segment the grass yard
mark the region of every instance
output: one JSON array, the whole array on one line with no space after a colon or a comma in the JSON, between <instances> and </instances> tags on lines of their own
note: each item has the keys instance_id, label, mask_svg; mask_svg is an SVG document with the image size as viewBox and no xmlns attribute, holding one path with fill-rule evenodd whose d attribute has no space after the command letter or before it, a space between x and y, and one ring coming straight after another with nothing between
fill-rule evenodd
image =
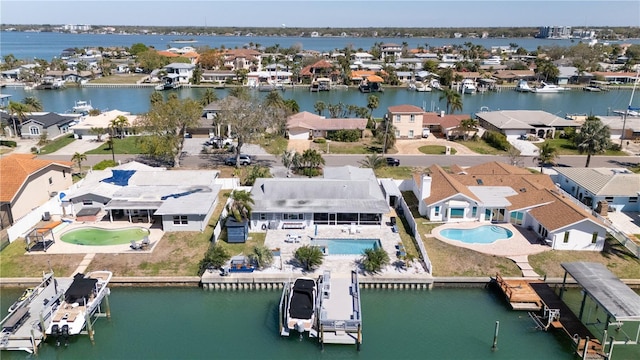
<instances>
[{"instance_id":1,"label":"grass yard","mask_svg":"<svg viewBox=\"0 0 640 360\"><path fill-rule=\"evenodd\" d=\"M488 155L504 155L508 152L501 150L499 150L491 146L482 139L478 139L477 141L469 140L465 141L461 140L455 140L455 142L465 146L471 150L479 154Z\"/></svg>"},{"instance_id":2,"label":"grass yard","mask_svg":"<svg viewBox=\"0 0 640 360\"><path fill-rule=\"evenodd\" d=\"M116 154L141 154L142 152L139 146L139 136L130 136L122 139L115 139L114 152ZM105 142L97 148L86 152L86 154L111 155L111 151L107 142Z\"/></svg>"},{"instance_id":3,"label":"grass yard","mask_svg":"<svg viewBox=\"0 0 640 360\"><path fill-rule=\"evenodd\" d=\"M423 146L418 149L421 153L429 155L444 155L446 152L446 148L445 146L437 145L426 145L428 146ZM450 150L450 154L454 156L457 152L456 149L452 148Z\"/></svg>"},{"instance_id":4,"label":"grass yard","mask_svg":"<svg viewBox=\"0 0 640 360\"><path fill-rule=\"evenodd\" d=\"M564 262L573 262L580 261L601 263L617 276L622 279L640 279L640 259L634 257L620 244L614 239L608 238L603 252L581 251L563 251L553 250L534 255L529 256L529 263L538 274L550 277L564 277L564 269L559 265Z\"/></svg>"},{"instance_id":5,"label":"grass yard","mask_svg":"<svg viewBox=\"0 0 640 360\"><path fill-rule=\"evenodd\" d=\"M384 166L374 170L376 177L381 178L407 179L410 179L415 169L411 167L401 166L396 167L394 166Z\"/></svg>"},{"instance_id":6,"label":"grass yard","mask_svg":"<svg viewBox=\"0 0 640 360\"><path fill-rule=\"evenodd\" d=\"M267 138L261 138L256 142L265 149L268 153L272 155L279 156L287 149L288 144L288 140L282 136L274 136Z\"/></svg>"},{"instance_id":7,"label":"grass yard","mask_svg":"<svg viewBox=\"0 0 640 360\"><path fill-rule=\"evenodd\" d=\"M43 272L47 272L52 268L57 276L70 277L78 266L84 257L84 254L51 254L38 252L38 253L27 254L25 241L21 237L13 242L0 252L0 277L6 278L17 277L29 277L38 278L42 277Z\"/></svg>"},{"instance_id":8,"label":"grass yard","mask_svg":"<svg viewBox=\"0 0 640 360\"><path fill-rule=\"evenodd\" d=\"M56 139L50 142L41 148L40 149L40 154L50 154L55 152L75 141L74 135L68 135Z\"/></svg>"},{"instance_id":9,"label":"grass yard","mask_svg":"<svg viewBox=\"0 0 640 360\"><path fill-rule=\"evenodd\" d=\"M549 143L556 149L559 156L566 155L587 155L585 154L580 154L577 148L570 139L563 139L557 138L559 139L547 139L542 143L538 143L534 144L539 147L538 148L542 147L544 143ZM598 155L615 156L628 156L627 152L621 151L608 150L603 154Z\"/></svg>"},{"instance_id":10,"label":"grass yard","mask_svg":"<svg viewBox=\"0 0 640 360\"><path fill-rule=\"evenodd\" d=\"M144 74L116 74L91 80L89 83L92 84L135 84L139 81L148 76Z\"/></svg>"}]
</instances>

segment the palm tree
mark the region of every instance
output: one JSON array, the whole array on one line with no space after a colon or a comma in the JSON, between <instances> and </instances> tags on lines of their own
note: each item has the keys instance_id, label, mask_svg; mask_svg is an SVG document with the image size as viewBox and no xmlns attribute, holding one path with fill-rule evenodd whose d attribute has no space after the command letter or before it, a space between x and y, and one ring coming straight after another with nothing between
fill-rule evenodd
<instances>
[{"instance_id":1,"label":"palm tree","mask_svg":"<svg viewBox=\"0 0 640 360\"><path fill-rule=\"evenodd\" d=\"M474 134L477 133L479 124L477 120L470 118L468 119L462 120L459 127L460 131L462 131L464 141L468 140L468 135L469 131L474 131Z\"/></svg>"},{"instance_id":2,"label":"palm tree","mask_svg":"<svg viewBox=\"0 0 640 360\"><path fill-rule=\"evenodd\" d=\"M388 253L384 249L380 248L374 249L370 248L365 250L361 260L361 262L365 270L371 273L375 273L379 272L382 268L390 263L390 259Z\"/></svg>"},{"instance_id":3,"label":"palm tree","mask_svg":"<svg viewBox=\"0 0 640 360\"><path fill-rule=\"evenodd\" d=\"M30 96L23 99L22 103L26 105L30 110L31 111L41 111L44 109L43 108L42 104L38 98L33 96Z\"/></svg>"},{"instance_id":4,"label":"palm tree","mask_svg":"<svg viewBox=\"0 0 640 360\"><path fill-rule=\"evenodd\" d=\"M80 175L82 175L82 161L86 161L88 159L87 158L86 154L77 152L75 152L71 159L71 161L75 161L78 165L78 167Z\"/></svg>"},{"instance_id":5,"label":"palm tree","mask_svg":"<svg viewBox=\"0 0 640 360\"><path fill-rule=\"evenodd\" d=\"M363 160L359 161L359 163L363 169L364 168L378 169L386 165L386 162L384 158L376 153L375 153L365 157Z\"/></svg>"},{"instance_id":6,"label":"palm tree","mask_svg":"<svg viewBox=\"0 0 640 360\"><path fill-rule=\"evenodd\" d=\"M11 119L13 123L14 131L14 136L18 136L17 122L22 126L23 121L27 119L27 114L29 110L28 106L22 103L10 101L7 108L11 115Z\"/></svg>"},{"instance_id":7,"label":"palm tree","mask_svg":"<svg viewBox=\"0 0 640 360\"><path fill-rule=\"evenodd\" d=\"M312 270L313 268L322 264L324 257L324 255L322 251L319 247L307 245L303 245L296 250L294 254L295 259L300 262L306 271Z\"/></svg>"},{"instance_id":8,"label":"palm tree","mask_svg":"<svg viewBox=\"0 0 640 360\"><path fill-rule=\"evenodd\" d=\"M213 102L217 100L218 100L218 98L216 94L212 89L208 88L203 95L200 102L203 107L204 107Z\"/></svg>"},{"instance_id":9,"label":"palm tree","mask_svg":"<svg viewBox=\"0 0 640 360\"><path fill-rule=\"evenodd\" d=\"M603 124L600 119L594 116L589 116L578 132L576 134L574 138L574 142L581 154L586 152L587 156L585 167L589 167L591 156L600 153L604 153L611 143L609 127Z\"/></svg>"},{"instance_id":10,"label":"palm tree","mask_svg":"<svg viewBox=\"0 0 640 360\"><path fill-rule=\"evenodd\" d=\"M281 157L281 161L283 165L286 169L288 174L290 168L293 164L293 158L295 153L296 155L296 152L292 150L285 150L282 155Z\"/></svg>"},{"instance_id":11,"label":"palm tree","mask_svg":"<svg viewBox=\"0 0 640 360\"><path fill-rule=\"evenodd\" d=\"M270 265L273 261L273 254L269 248L263 245L258 245L253 248L253 252L248 256L256 265L259 270Z\"/></svg>"},{"instance_id":12,"label":"palm tree","mask_svg":"<svg viewBox=\"0 0 640 360\"><path fill-rule=\"evenodd\" d=\"M153 92L150 96L150 102L152 105L158 103L160 103L164 101L164 99L161 93L156 91L157 92Z\"/></svg>"},{"instance_id":13,"label":"palm tree","mask_svg":"<svg viewBox=\"0 0 640 360\"><path fill-rule=\"evenodd\" d=\"M540 168L541 173L543 173L543 167L548 164L552 164L557 156L557 148L553 147L551 143L546 140L542 145L539 150L539 155L533 159L539 162Z\"/></svg>"},{"instance_id":14,"label":"palm tree","mask_svg":"<svg viewBox=\"0 0 640 360\"><path fill-rule=\"evenodd\" d=\"M372 117L372 112L379 107L379 98L375 95L369 95L367 99L367 107L370 111L369 117Z\"/></svg>"},{"instance_id":15,"label":"palm tree","mask_svg":"<svg viewBox=\"0 0 640 360\"><path fill-rule=\"evenodd\" d=\"M128 121L127 117L123 116L124 115L120 115L116 117L117 118L111 120L110 123L109 127L112 129L112 133L117 133L117 138L123 138L124 128L129 126L130 125Z\"/></svg>"},{"instance_id":16,"label":"palm tree","mask_svg":"<svg viewBox=\"0 0 640 360\"><path fill-rule=\"evenodd\" d=\"M309 168L317 168L321 165L325 165L325 161L321 154L317 151L313 149L308 149L303 152L302 157L302 164Z\"/></svg>"},{"instance_id":17,"label":"palm tree","mask_svg":"<svg viewBox=\"0 0 640 360\"><path fill-rule=\"evenodd\" d=\"M462 110L463 106L461 95L456 91L452 89L446 89L442 91L438 101L446 100L446 108L448 114L455 112L457 110Z\"/></svg>"},{"instance_id":18,"label":"palm tree","mask_svg":"<svg viewBox=\"0 0 640 360\"><path fill-rule=\"evenodd\" d=\"M395 128L389 119L385 116L384 120L378 124L375 135L376 139L382 146L382 153L385 154L388 149L393 147L396 141Z\"/></svg>"},{"instance_id":19,"label":"palm tree","mask_svg":"<svg viewBox=\"0 0 640 360\"><path fill-rule=\"evenodd\" d=\"M326 104L322 101L317 101L314 105L314 109L318 115L322 115L325 110L326 110Z\"/></svg>"},{"instance_id":20,"label":"palm tree","mask_svg":"<svg viewBox=\"0 0 640 360\"><path fill-rule=\"evenodd\" d=\"M251 193L243 190L237 190L232 192L230 196L233 201L227 205L227 211L234 217L236 221L241 222L244 220L249 219L252 211L252 204L254 204L254 201L251 196Z\"/></svg>"},{"instance_id":21,"label":"palm tree","mask_svg":"<svg viewBox=\"0 0 640 360\"><path fill-rule=\"evenodd\" d=\"M286 107L284 101L284 100L278 91L274 90L275 91L270 91L267 95L264 100L264 105L268 107L272 107L276 108L283 109Z\"/></svg>"}]
</instances>

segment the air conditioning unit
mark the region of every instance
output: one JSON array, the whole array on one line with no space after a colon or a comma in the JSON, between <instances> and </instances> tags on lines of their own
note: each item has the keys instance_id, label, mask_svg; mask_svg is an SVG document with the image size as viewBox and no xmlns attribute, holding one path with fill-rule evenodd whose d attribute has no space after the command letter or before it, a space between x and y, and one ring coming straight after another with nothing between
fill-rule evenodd
<instances>
[{"instance_id":1,"label":"air conditioning unit","mask_svg":"<svg viewBox=\"0 0 640 360\"><path fill-rule=\"evenodd\" d=\"M58 195L58 192L56 191L52 192L50 192L49 195L50 197L54 197L54 196Z\"/></svg>"}]
</instances>

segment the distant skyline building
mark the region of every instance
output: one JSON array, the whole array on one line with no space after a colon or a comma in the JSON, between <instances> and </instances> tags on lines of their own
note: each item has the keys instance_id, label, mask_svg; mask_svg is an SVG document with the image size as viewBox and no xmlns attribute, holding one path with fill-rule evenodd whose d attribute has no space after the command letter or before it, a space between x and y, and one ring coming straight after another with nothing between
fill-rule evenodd
<instances>
[{"instance_id":1,"label":"distant skyline building","mask_svg":"<svg viewBox=\"0 0 640 360\"><path fill-rule=\"evenodd\" d=\"M570 26L547 26L545 27L540 27L538 35L536 37L540 38L559 39L569 39L572 33Z\"/></svg>"},{"instance_id":2,"label":"distant skyline building","mask_svg":"<svg viewBox=\"0 0 640 360\"><path fill-rule=\"evenodd\" d=\"M62 27L64 31L89 31L93 28L92 27L91 25L83 24L82 25L78 24L67 24Z\"/></svg>"}]
</instances>

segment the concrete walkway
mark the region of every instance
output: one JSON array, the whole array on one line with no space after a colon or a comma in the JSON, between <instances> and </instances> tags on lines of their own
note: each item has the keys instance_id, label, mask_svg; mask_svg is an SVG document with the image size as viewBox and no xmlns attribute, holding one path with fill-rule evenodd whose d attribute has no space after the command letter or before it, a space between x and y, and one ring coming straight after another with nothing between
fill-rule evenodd
<instances>
[{"instance_id":1,"label":"concrete walkway","mask_svg":"<svg viewBox=\"0 0 640 360\"><path fill-rule=\"evenodd\" d=\"M86 254L82 261L80 263L78 267L75 271L74 274L80 273L84 273L87 268L95 256L95 253L88 253L90 254Z\"/></svg>"},{"instance_id":2,"label":"concrete walkway","mask_svg":"<svg viewBox=\"0 0 640 360\"><path fill-rule=\"evenodd\" d=\"M510 256L506 258L508 258L515 262L517 266L521 269L523 278L524 277L538 278L541 276L540 275L536 273L528 262L528 256L526 255L520 255L518 256Z\"/></svg>"}]
</instances>

